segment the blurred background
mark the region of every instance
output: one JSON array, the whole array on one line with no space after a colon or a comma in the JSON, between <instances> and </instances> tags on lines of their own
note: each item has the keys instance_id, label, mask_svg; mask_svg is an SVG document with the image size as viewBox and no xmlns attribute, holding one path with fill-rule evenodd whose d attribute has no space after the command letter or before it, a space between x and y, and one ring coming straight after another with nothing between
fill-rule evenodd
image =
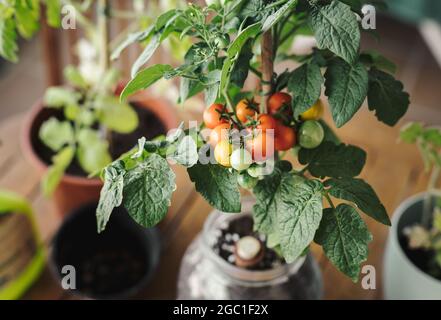
<instances>
[{"instance_id":1,"label":"blurred background","mask_svg":"<svg viewBox=\"0 0 441 320\"><path fill-rule=\"evenodd\" d=\"M55 234L61 222L50 201L41 195L38 176L24 159L20 151L20 131L27 113L33 104L42 97L47 86L63 84L62 70L65 65L78 63L73 47L82 34L79 30L56 30L43 25L37 37L29 41L20 40L20 63L14 64L0 59L0 188L14 191L27 198L32 204L37 219L37 227L49 252ZM377 12L376 30L380 40L365 33L362 38L362 48L375 49L397 64L396 78L402 81L411 98L411 104L408 112L398 127L410 120L438 126L441 122L441 0L388 0L389 9L387 13ZM391 215L399 204L406 198L424 189L427 182L422 163L415 148L397 144L399 128L389 128L377 122L366 106L352 122L339 131L343 141L359 145L368 152L368 163L363 175L373 185ZM175 198L167 222L159 228L163 243L158 271L152 277L152 283L137 296L143 298L176 298L176 287L180 262L187 247L201 229L207 215L212 209L194 192L185 174L181 171L178 175L178 194ZM382 299L382 260L388 229L369 222L375 240L371 245L368 263L376 268L377 284L375 290L367 290L345 278L327 263L318 248L313 249L325 278L325 298L332 299ZM24 297L31 299L68 299L72 296L61 288L46 266L42 274ZM123 55L118 63L127 78L131 64L140 52L141 48L132 45ZM190 107L192 114L184 113L181 106L176 107L176 113L182 118L200 117L199 113L204 107L201 101L196 101ZM176 87L168 87L158 90L159 95L177 98ZM154 62L158 63L173 60L168 51L155 54ZM127 26L128 22L124 21L111 26L111 33L116 34L119 28ZM123 10L129 6L129 1L114 1L114 5ZM146 1L147 13L152 5L159 6L152 1Z\"/></svg>"}]
</instances>

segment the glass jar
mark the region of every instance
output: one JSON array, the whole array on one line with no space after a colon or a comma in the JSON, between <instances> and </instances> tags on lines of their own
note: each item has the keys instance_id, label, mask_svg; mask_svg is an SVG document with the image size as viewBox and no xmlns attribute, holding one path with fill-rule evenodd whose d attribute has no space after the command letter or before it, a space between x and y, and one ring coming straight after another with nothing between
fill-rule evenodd
<instances>
[{"instance_id":1,"label":"glass jar","mask_svg":"<svg viewBox=\"0 0 441 320\"><path fill-rule=\"evenodd\" d=\"M226 214L215 210L210 215L204 225L202 233L198 235L187 250L181 264L178 283L178 299L209 299L242 300L265 300L278 299L282 300L297 299L321 299L323 294L323 287L321 273L315 259L309 254L290 264L282 264L267 270L255 271L238 267L228 262L215 253L211 245L216 239L216 231L235 219L239 219L245 215L251 215L253 202L248 198L243 204L243 213L237 214Z\"/></svg>"}]
</instances>

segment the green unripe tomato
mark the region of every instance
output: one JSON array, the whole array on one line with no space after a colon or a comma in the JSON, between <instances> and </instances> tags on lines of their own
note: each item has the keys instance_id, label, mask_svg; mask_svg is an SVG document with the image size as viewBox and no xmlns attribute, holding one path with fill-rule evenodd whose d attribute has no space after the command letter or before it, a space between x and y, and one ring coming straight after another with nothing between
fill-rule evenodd
<instances>
[{"instance_id":1,"label":"green unripe tomato","mask_svg":"<svg viewBox=\"0 0 441 320\"><path fill-rule=\"evenodd\" d=\"M250 190L254 188L257 184L259 180L256 178L252 177L247 173L245 172L239 175L238 174L237 181L238 183L242 188Z\"/></svg>"},{"instance_id":2,"label":"green unripe tomato","mask_svg":"<svg viewBox=\"0 0 441 320\"><path fill-rule=\"evenodd\" d=\"M318 121L310 120L304 122L300 128L299 133L299 143L301 147L308 149L313 149L319 146L322 142L324 138L324 129Z\"/></svg>"},{"instance_id":3,"label":"green unripe tomato","mask_svg":"<svg viewBox=\"0 0 441 320\"><path fill-rule=\"evenodd\" d=\"M230 163L233 169L237 170L238 171L243 171L248 169L252 163L252 156L248 150L241 148L233 151L230 158Z\"/></svg>"}]
</instances>

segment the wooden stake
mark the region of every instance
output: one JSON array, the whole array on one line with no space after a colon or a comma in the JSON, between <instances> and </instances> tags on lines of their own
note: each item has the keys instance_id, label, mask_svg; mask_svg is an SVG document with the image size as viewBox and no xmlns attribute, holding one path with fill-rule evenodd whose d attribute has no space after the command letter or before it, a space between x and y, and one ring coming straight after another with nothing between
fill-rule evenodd
<instances>
[{"instance_id":1,"label":"wooden stake","mask_svg":"<svg viewBox=\"0 0 441 320\"><path fill-rule=\"evenodd\" d=\"M272 91L273 64L273 39L271 30L269 30L263 34L261 42L261 52L262 74L262 89L263 95L261 105L261 113L267 113L267 100Z\"/></svg>"}]
</instances>

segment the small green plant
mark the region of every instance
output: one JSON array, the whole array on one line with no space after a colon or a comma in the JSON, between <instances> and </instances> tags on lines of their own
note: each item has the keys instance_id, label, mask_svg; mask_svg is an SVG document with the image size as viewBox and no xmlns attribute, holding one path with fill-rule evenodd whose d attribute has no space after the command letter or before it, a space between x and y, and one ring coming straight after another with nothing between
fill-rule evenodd
<instances>
[{"instance_id":1,"label":"small green plant","mask_svg":"<svg viewBox=\"0 0 441 320\"><path fill-rule=\"evenodd\" d=\"M435 276L441 277L441 200L440 191L436 189L439 178L441 167L441 130L437 128L425 127L420 123L410 123L402 128L400 136L402 141L408 143L417 145L425 165L426 172L431 172L426 196L424 200L422 220L420 224L407 228L405 233L409 240L409 247L412 249L422 249L433 253L433 260L429 272Z\"/></svg>"},{"instance_id":2,"label":"small green plant","mask_svg":"<svg viewBox=\"0 0 441 320\"><path fill-rule=\"evenodd\" d=\"M408 109L409 97L401 84L390 73L394 65L378 53L360 51L360 26L357 18L365 1L269 0L224 0L203 8L193 4L184 9L172 9L159 16L153 26L130 35L120 50L138 40L147 46L132 67L132 79L121 94L122 100L139 90L147 88L160 79L180 78L180 100L184 101L200 92L204 92L206 107L203 123L152 141L140 139L138 147L102 170L104 183L97 211L98 232L103 231L114 207L123 205L134 220L146 227L154 226L165 217L175 188L175 176L167 161L184 165L197 190L213 206L222 212L236 213L241 211L240 186L250 189L256 199L253 214L256 230L268 236L270 246L275 248L290 263L306 252L313 241L322 246L325 254L340 271L357 282L361 263L367 259L368 243L373 239L357 210L386 225L391 223L383 205L372 188L358 176L364 167L367 154L359 148L342 143L321 118L324 106L320 100L323 85L336 127L344 126L361 107L365 100L378 119L388 125L395 125ZM155 51L171 34L194 42L185 55L185 62L177 68L167 64L157 64L143 68ZM295 37L302 34L314 35L318 45L311 53L300 56L290 53L290 45ZM275 74L274 64L285 60L294 60L300 65L296 68ZM251 73L260 80L261 85L250 92L243 90L244 84ZM296 168L282 157L287 152L294 152L301 166ZM334 205L334 198L344 200L341 205Z\"/></svg>"}]
</instances>

